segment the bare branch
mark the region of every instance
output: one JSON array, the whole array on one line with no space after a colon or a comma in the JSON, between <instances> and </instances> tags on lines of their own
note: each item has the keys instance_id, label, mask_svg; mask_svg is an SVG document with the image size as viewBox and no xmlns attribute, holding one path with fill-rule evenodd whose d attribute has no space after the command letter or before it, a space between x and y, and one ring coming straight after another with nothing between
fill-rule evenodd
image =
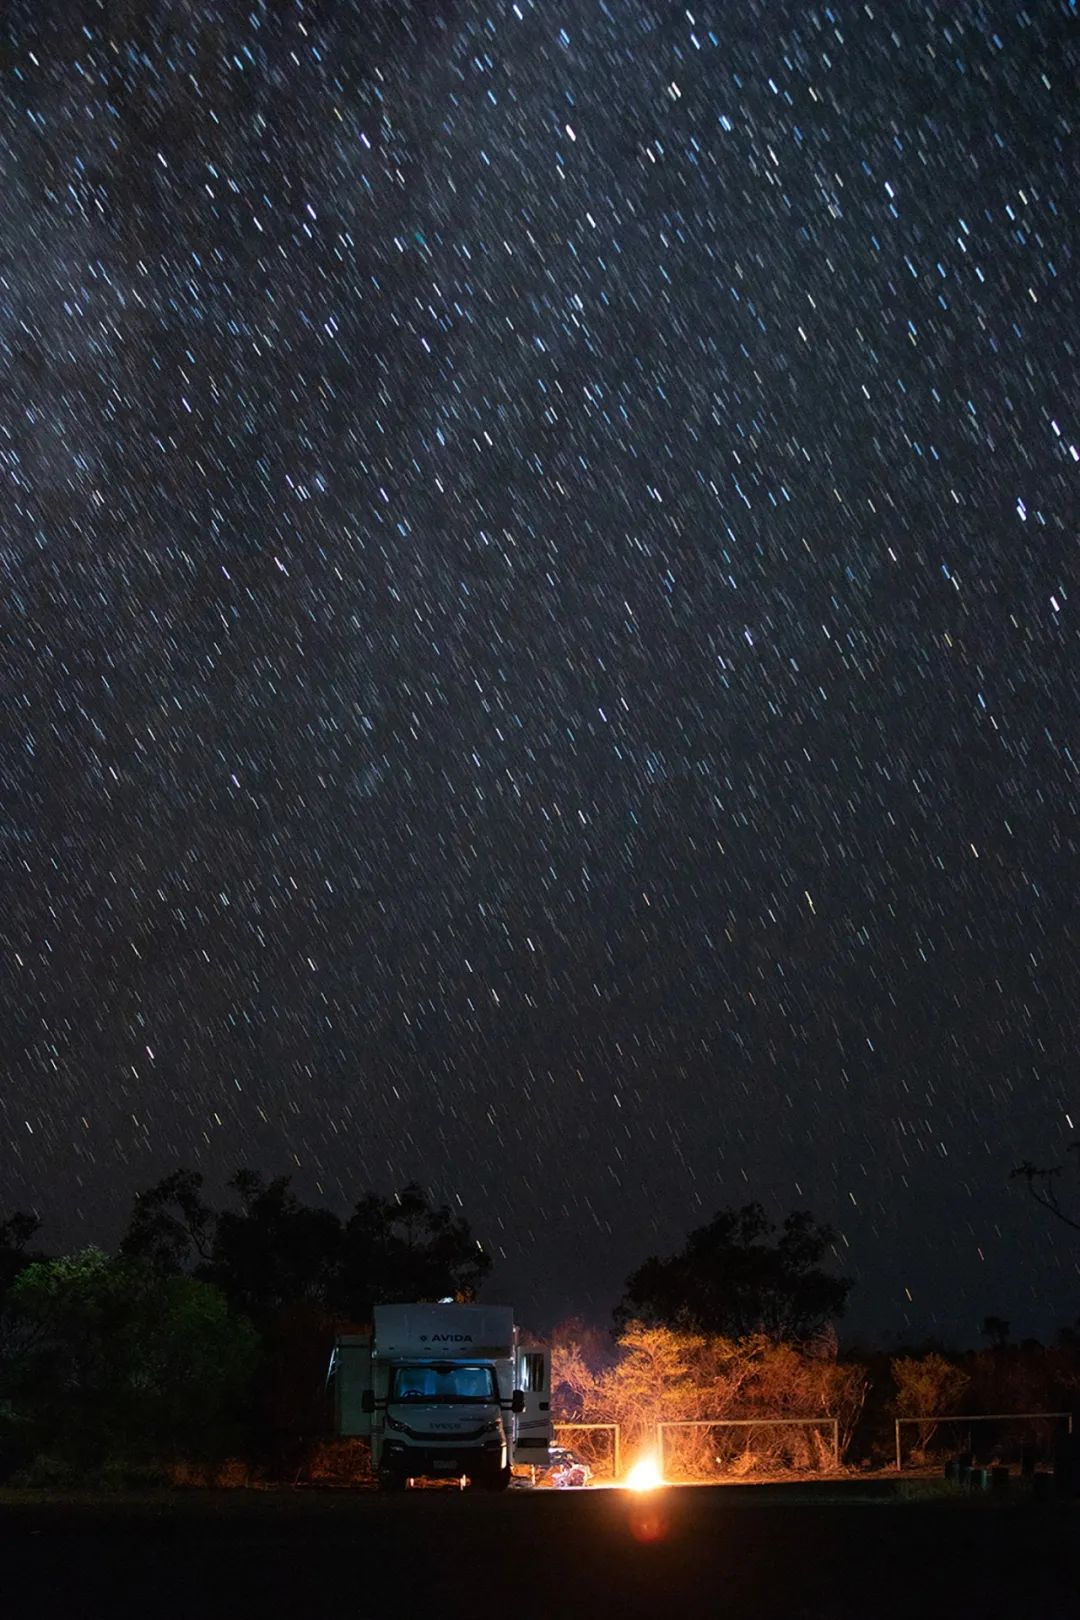
<instances>
[{"instance_id":1,"label":"bare branch","mask_svg":"<svg viewBox=\"0 0 1080 1620\"><path fill-rule=\"evenodd\" d=\"M1028 1192L1034 1200L1072 1230L1080 1232L1080 1221L1061 1208L1053 1181L1062 1174L1062 1166L1039 1167L1026 1160L1011 1171L1009 1180L1022 1179L1026 1184ZM1080 1143L1072 1143L1067 1151L1077 1151L1080 1157Z\"/></svg>"}]
</instances>

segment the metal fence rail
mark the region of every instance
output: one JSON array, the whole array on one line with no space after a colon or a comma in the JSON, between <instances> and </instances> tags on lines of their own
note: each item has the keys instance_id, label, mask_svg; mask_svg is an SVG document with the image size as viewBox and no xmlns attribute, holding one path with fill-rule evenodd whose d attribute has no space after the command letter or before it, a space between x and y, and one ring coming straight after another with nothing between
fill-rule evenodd
<instances>
[{"instance_id":1,"label":"metal fence rail","mask_svg":"<svg viewBox=\"0 0 1080 1620\"><path fill-rule=\"evenodd\" d=\"M895 1419L895 1459L897 1471L902 1471L901 1425L934 1425L944 1423L950 1424L1001 1421L1065 1420L1066 1432L1071 1435L1073 1428L1072 1412L1050 1412L1018 1413L1003 1413L975 1414L950 1414L902 1417Z\"/></svg>"},{"instance_id":2,"label":"metal fence rail","mask_svg":"<svg viewBox=\"0 0 1080 1620\"><path fill-rule=\"evenodd\" d=\"M601 1423L555 1422L552 1427L554 1434L563 1430L586 1431L611 1431L613 1438L613 1471L615 1480L621 1478L621 1426L617 1423Z\"/></svg>"}]
</instances>

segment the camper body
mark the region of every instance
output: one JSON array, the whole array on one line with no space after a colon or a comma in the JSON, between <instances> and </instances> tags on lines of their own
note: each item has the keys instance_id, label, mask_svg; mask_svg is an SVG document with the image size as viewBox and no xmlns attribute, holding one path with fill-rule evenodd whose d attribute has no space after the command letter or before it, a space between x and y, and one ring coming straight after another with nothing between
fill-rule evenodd
<instances>
[{"instance_id":1,"label":"camper body","mask_svg":"<svg viewBox=\"0 0 1080 1620\"><path fill-rule=\"evenodd\" d=\"M420 1478L466 1479L477 1487L499 1490L509 1485L512 1464L546 1465L551 1434L549 1357L546 1350L521 1345L510 1307L442 1303L375 1306L371 1335L341 1335L336 1341L332 1365L337 1433L370 1436L373 1465L381 1487L392 1491Z\"/></svg>"}]
</instances>

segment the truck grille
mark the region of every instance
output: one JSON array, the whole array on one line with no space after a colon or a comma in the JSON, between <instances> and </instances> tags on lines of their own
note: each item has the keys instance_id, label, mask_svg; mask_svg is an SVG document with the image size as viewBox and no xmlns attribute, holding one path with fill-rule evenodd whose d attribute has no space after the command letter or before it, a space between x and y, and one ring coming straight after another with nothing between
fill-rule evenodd
<instances>
[{"instance_id":1,"label":"truck grille","mask_svg":"<svg viewBox=\"0 0 1080 1620\"><path fill-rule=\"evenodd\" d=\"M410 1439L427 1443L436 1442L450 1446L464 1442L471 1442L481 1437L486 1432L483 1427L468 1430L448 1431L423 1431L404 1425L405 1432Z\"/></svg>"}]
</instances>

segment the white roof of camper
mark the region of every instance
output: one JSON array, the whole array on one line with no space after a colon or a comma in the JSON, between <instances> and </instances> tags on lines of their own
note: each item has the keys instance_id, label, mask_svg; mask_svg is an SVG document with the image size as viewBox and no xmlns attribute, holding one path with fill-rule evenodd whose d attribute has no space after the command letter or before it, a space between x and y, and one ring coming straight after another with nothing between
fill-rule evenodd
<instances>
[{"instance_id":1,"label":"white roof of camper","mask_svg":"<svg viewBox=\"0 0 1080 1620\"><path fill-rule=\"evenodd\" d=\"M374 1351L379 1358L407 1356L428 1358L474 1356L485 1359L508 1357L513 1353L514 1329L512 1308L504 1306L447 1304L399 1304L376 1306L374 1310Z\"/></svg>"}]
</instances>

